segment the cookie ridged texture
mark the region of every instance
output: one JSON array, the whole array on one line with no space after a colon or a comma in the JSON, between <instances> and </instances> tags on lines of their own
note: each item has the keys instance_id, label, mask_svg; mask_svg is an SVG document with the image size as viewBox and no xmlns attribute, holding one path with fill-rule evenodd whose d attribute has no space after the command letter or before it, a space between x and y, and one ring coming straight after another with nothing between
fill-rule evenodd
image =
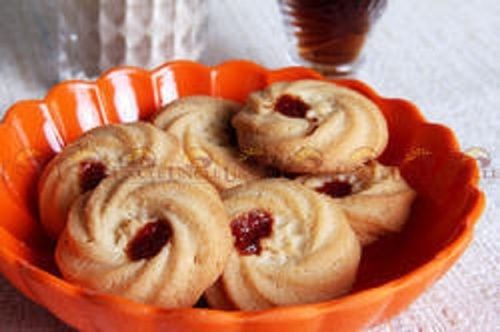
<instances>
[{"instance_id":1,"label":"cookie ridged texture","mask_svg":"<svg viewBox=\"0 0 500 332\"><path fill-rule=\"evenodd\" d=\"M227 226L227 215L216 189L202 178L172 179L164 169L146 169L119 172L105 179L94 191L80 197L71 208L67 226L61 235L56 250L56 260L62 274L68 280L92 289L122 296L139 302L167 307L188 307L194 305L206 288L213 284L221 273L231 250L231 236ZM153 220L166 220L171 228L170 238L155 256L132 259L128 253L130 242L139 230Z\"/></svg>"},{"instance_id":2,"label":"cookie ridged texture","mask_svg":"<svg viewBox=\"0 0 500 332\"><path fill-rule=\"evenodd\" d=\"M339 198L333 198L344 210L351 226L354 230L363 246L370 244L386 234L398 232L402 229L410 213L412 204L416 196L416 192L410 187L401 175L397 167L385 166L377 162L372 162L350 173L302 176L296 180L313 189L321 188L326 183L339 180L351 183L353 190L352 194Z\"/></svg>"},{"instance_id":3,"label":"cookie ridged texture","mask_svg":"<svg viewBox=\"0 0 500 332\"><path fill-rule=\"evenodd\" d=\"M263 161L284 171L301 173L316 172L330 172L353 169L367 160L375 158L383 152L388 140L388 131L385 119L379 108L367 98L357 92L330 82L314 80L302 80L291 82L278 82L264 90L251 94L246 107L233 118L232 122L236 130L240 147L244 150L252 151ZM300 100L307 109L303 117L286 116L275 109L284 95L294 100ZM284 106L294 107L289 104Z\"/></svg>"},{"instance_id":4,"label":"cookie ridged texture","mask_svg":"<svg viewBox=\"0 0 500 332\"><path fill-rule=\"evenodd\" d=\"M230 121L233 116L242 106L237 103L224 99L205 96L193 96L177 100L170 104L153 119L153 124L176 136L179 140L187 157L196 168L199 174L204 177L221 190L230 188L243 183L263 177L265 171L257 165L249 163L246 156L241 153L232 138L233 134Z\"/></svg>"},{"instance_id":5,"label":"cookie ridged texture","mask_svg":"<svg viewBox=\"0 0 500 332\"><path fill-rule=\"evenodd\" d=\"M100 164L105 168L108 175L127 167L138 167L159 165L166 166L180 166L186 163L178 142L176 138L167 134L150 124L139 122L130 124L109 125L92 129L76 141L70 144L49 163L41 177L39 184L39 206L41 221L48 233L55 238L61 233L65 225L68 211L71 205L77 197L86 191L81 185L81 164L87 162L95 162Z\"/></svg>"},{"instance_id":6,"label":"cookie ridged texture","mask_svg":"<svg viewBox=\"0 0 500 332\"><path fill-rule=\"evenodd\" d=\"M257 310L278 306L318 302L332 299L349 291L354 281L360 257L360 245L342 210L331 200L293 181L281 179L272 179L253 182L230 190L223 193L223 200L231 220L243 214L256 209L269 212L273 219L272 232L269 237L261 238L261 254L243 255L234 248L222 275L214 286L206 291L205 296L210 305L217 308L230 309Z\"/></svg>"}]
</instances>

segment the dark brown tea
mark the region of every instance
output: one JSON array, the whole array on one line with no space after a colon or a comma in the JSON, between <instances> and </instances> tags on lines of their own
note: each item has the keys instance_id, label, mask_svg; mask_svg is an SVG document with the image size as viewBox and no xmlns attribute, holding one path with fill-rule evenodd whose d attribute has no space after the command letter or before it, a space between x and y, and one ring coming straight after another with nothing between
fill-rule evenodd
<instances>
[{"instance_id":1,"label":"dark brown tea","mask_svg":"<svg viewBox=\"0 0 500 332\"><path fill-rule=\"evenodd\" d=\"M299 57L321 68L330 66L339 73L350 71L349 67L357 60L373 21L380 15L386 4L387 0L281 0L280 5L285 18L285 22L296 43L297 52Z\"/></svg>"}]
</instances>

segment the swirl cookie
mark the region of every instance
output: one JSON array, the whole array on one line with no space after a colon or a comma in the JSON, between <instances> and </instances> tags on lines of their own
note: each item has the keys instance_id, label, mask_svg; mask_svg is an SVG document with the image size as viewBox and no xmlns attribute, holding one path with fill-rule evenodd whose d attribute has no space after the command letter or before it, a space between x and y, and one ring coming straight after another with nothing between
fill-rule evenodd
<instances>
[{"instance_id":1,"label":"swirl cookie","mask_svg":"<svg viewBox=\"0 0 500 332\"><path fill-rule=\"evenodd\" d=\"M313 80L302 80L300 81L275 83L265 90L251 94L245 108L233 117L232 123L236 130L240 148L244 151L252 151L259 159L284 171L300 173L334 172L350 170L370 159L376 158L384 150L388 140L388 130L384 116L375 104L365 97L354 91L329 82Z\"/></svg>"},{"instance_id":2,"label":"swirl cookie","mask_svg":"<svg viewBox=\"0 0 500 332\"><path fill-rule=\"evenodd\" d=\"M78 140L70 144L50 162L43 172L39 185L39 210L42 223L49 234L55 238L60 234L65 225L68 211L70 206L79 195L95 188L102 179L118 170L128 167L139 167L149 165L168 165L181 164L183 160L183 154L176 139L148 123L135 123L131 124L110 125L96 128L86 133Z\"/></svg>"},{"instance_id":3,"label":"swirl cookie","mask_svg":"<svg viewBox=\"0 0 500 332\"><path fill-rule=\"evenodd\" d=\"M350 173L301 176L297 180L306 186L331 197L343 208L352 227L356 233L362 245L368 245L387 233L397 232L401 230L409 214L411 206L416 194L401 176L397 167L386 167L374 161Z\"/></svg>"},{"instance_id":4,"label":"swirl cookie","mask_svg":"<svg viewBox=\"0 0 500 332\"><path fill-rule=\"evenodd\" d=\"M236 186L251 180L259 179L265 174L262 168L248 162L247 157L241 154L237 147L230 123L232 117L242 106L232 101L206 96L194 96L180 99L170 104L154 118L153 124L176 136L180 141L184 151L190 161L196 168L199 174L221 190Z\"/></svg>"},{"instance_id":5,"label":"swirl cookie","mask_svg":"<svg viewBox=\"0 0 500 332\"><path fill-rule=\"evenodd\" d=\"M205 292L205 297L210 305L216 308L231 309L258 310L276 306L318 302L331 299L349 291L354 281L360 257L360 245L343 212L333 201L295 182L282 179L255 181L223 192L223 200L231 220L228 226L231 230L233 237L233 251L223 272L216 284Z\"/></svg>"},{"instance_id":6,"label":"swirl cookie","mask_svg":"<svg viewBox=\"0 0 500 332\"><path fill-rule=\"evenodd\" d=\"M202 178L172 179L165 175L164 170L152 168L139 170L117 172L103 180L95 190L79 197L72 206L69 214L67 226L60 236L56 250L56 261L64 277L68 280L95 290L118 295L140 302L168 307L188 307L194 305L206 288L213 284L221 273L232 248L227 216L217 191Z\"/></svg>"}]
</instances>

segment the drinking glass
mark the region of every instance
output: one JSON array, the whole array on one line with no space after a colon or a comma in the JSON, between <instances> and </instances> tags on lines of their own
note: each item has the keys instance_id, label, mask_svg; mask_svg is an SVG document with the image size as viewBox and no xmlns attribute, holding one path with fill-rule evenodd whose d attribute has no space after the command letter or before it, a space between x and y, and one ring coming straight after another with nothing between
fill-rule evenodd
<instances>
[{"instance_id":1,"label":"drinking glass","mask_svg":"<svg viewBox=\"0 0 500 332\"><path fill-rule=\"evenodd\" d=\"M360 62L362 48L374 23L380 16L387 4L387 0L278 0L290 44L290 54L295 61L312 67L327 75L341 75L351 73Z\"/></svg>"},{"instance_id":2,"label":"drinking glass","mask_svg":"<svg viewBox=\"0 0 500 332\"><path fill-rule=\"evenodd\" d=\"M58 0L58 29L59 45L58 66L61 79L78 76L94 76L103 70L116 65L124 64L151 68L173 58L198 59L204 47L207 19L206 0Z\"/></svg>"},{"instance_id":3,"label":"drinking glass","mask_svg":"<svg viewBox=\"0 0 500 332\"><path fill-rule=\"evenodd\" d=\"M27 14L24 24L26 31L32 30L36 32L29 42L34 54L43 54L43 66L52 68L48 72L56 76L55 80L96 78L102 71L118 65L129 65L150 68L156 67L166 61L177 58L198 60L205 47L207 29L208 9L206 0L27 0L31 4L24 9Z\"/></svg>"}]
</instances>

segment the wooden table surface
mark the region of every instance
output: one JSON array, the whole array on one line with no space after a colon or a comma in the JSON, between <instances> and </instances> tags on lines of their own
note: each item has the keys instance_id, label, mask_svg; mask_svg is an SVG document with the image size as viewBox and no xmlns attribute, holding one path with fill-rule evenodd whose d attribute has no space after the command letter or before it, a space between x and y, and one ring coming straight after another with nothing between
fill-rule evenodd
<instances>
[{"instance_id":1,"label":"wooden table surface","mask_svg":"<svg viewBox=\"0 0 500 332\"><path fill-rule=\"evenodd\" d=\"M493 0L423 0L417 1L391 0L386 12L374 30L365 49L366 61L355 76L367 82L384 95L402 97L416 103L431 121L443 123L454 129L464 149L478 147L490 154L491 163L481 169L486 176L480 183L487 195L487 208L476 228L476 235L470 247L453 268L404 312L390 321L374 327L374 331L500 331L500 247L499 243L500 179L500 2ZM209 47L200 61L212 65L231 58L247 58L270 67L280 67L293 64L287 55L287 43L282 27L276 2L271 0L210 0ZM26 32L26 24L19 13L29 4L29 0L2 0L0 10L0 110L2 114L15 100L42 97L50 87L36 79L36 64ZM0 331L61 331L69 329L43 309L23 297L0 276Z\"/></svg>"}]
</instances>

